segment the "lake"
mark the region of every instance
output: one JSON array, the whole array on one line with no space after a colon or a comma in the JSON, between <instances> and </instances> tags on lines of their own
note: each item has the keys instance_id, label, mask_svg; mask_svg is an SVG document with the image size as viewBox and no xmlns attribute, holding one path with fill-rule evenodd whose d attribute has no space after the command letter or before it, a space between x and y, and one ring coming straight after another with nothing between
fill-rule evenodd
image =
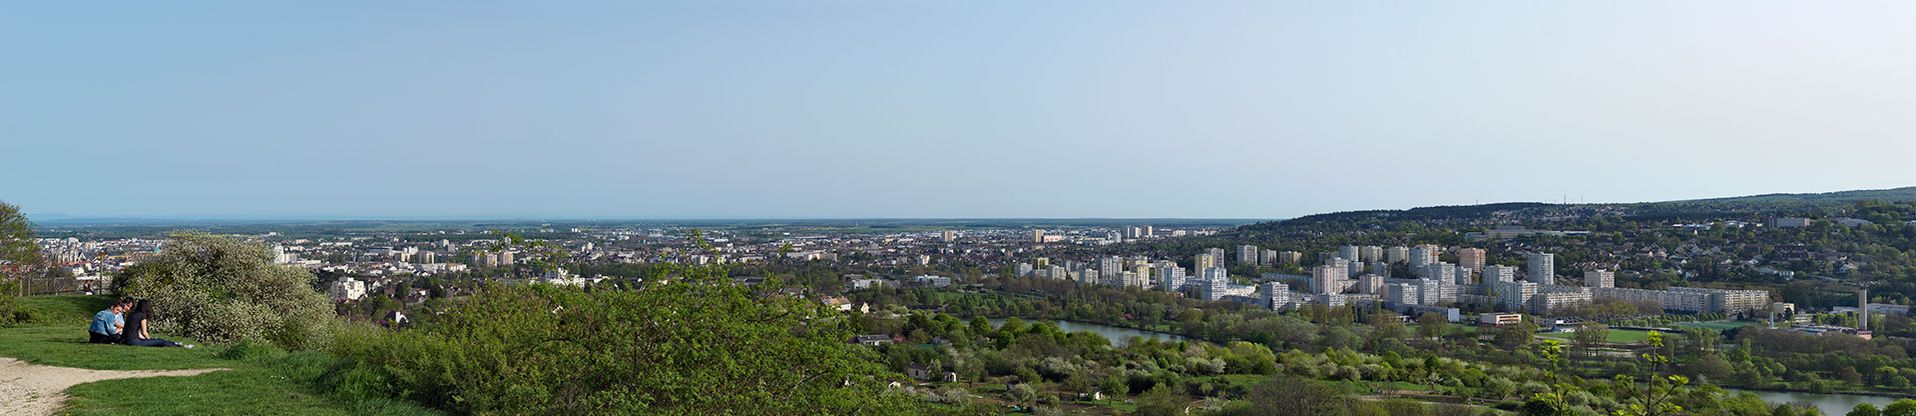
<instances>
[{"instance_id":1,"label":"lake","mask_svg":"<svg viewBox=\"0 0 1916 416\"><path fill-rule=\"evenodd\" d=\"M1125 346L1131 337L1141 337L1166 341L1183 340L1187 338L1178 335L1159 333L1092 323L1057 320L1051 322L1065 332L1073 332L1086 331L1096 333L1111 341L1116 346ZM990 323L995 327L1002 325L1005 319L1001 318L989 318Z\"/></svg>"},{"instance_id":2,"label":"lake","mask_svg":"<svg viewBox=\"0 0 1916 416\"><path fill-rule=\"evenodd\" d=\"M1869 403L1881 409L1897 399L1892 397L1856 395L1846 394L1826 394L1799 392L1760 391L1736 389L1725 389L1734 392L1747 392L1755 394L1771 404L1779 404L1797 402L1808 402L1820 409L1826 415L1842 415L1847 413L1856 405L1862 403Z\"/></svg>"}]
</instances>

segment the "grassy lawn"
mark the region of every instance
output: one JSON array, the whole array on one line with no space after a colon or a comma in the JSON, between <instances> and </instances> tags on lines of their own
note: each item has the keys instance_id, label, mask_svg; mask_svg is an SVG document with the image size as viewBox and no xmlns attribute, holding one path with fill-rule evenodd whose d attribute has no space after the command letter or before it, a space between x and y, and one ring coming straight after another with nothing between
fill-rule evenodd
<instances>
[{"instance_id":1,"label":"grassy lawn","mask_svg":"<svg viewBox=\"0 0 1916 416\"><path fill-rule=\"evenodd\" d=\"M214 348L202 348L198 349L135 347L120 345L88 344L84 326L76 325L40 325L0 329L0 356L16 358L35 364L105 370L165 370L228 367L231 361L218 358ZM185 343L197 343L193 340L169 337L162 333L153 336Z\"/></svg>"},{"instance_id":2,"label":"grassy lawn","mask_svg":"<svg viewBox=\"0 0 1916 416\"><path fill-rule=\"evenodd\" d=\"M1709 321L1705 322L1685 322L1677 323L1676 326L1681 327L1695 327L1706 328L1718 331L1724 331L1751 325L1757 325L1756 323L1750 322L1722 321Z\"/></svg>"},{"instance_id":3,"label":"grassy lawn","mask_svg":"<svg viewBox=\"0 0 1916 416\"><path fill-rule=\"evenodd\" d=\"M156 414L233 415L278 414L329 415L391 414L396 415L435 414L439 412L402 402L342 400L324 393L319 386L327 370L340 363L324 352L270 352L243 359L223 358L227 347L214 345L195 349L86 344L85 326L92 314L111 301L99 296L57 296L21 298L21 303L37 313L36 322L0 329L0 355L44 365L105 370L157 370L223 368L228 370L187 377L163 377L110 380L77 385L69 390L68 414L89 415ZM159 337L186 343L194 341L154 334Z\"/></svg>"},{"instance_id":4,"label":"grassy lawn","mask_svg":"<svg viewBox=\"0 0 1916 416\"><path fill-rule=\"evenodd\" d=\"M283 372L257 365L229 365L233 370L208 373L199 376L123 379L82 384L69 389L68 410L62 414L85 415L162 414L191 415L258 415L262 414L333 415L387 414L391 415L432 414L436 412L399 403L349 403L315 392L310 385L286 376Z\"/></svg>"},{"instance_id":5,"label":"grassy lawn","mask_svg":"<svg viewBox=\"0 0 1916 416\"><path fill-rule=\"evenodd\" d=\"M1607 335L1606 342L1616 344L1641 343L1647 340L1649 331L1609 329ZM1549 333L1541 333L1537 336L1567 341L1573 338L1576 333L1565 333L1551 332Z\"/></svg>"}]
</instances>

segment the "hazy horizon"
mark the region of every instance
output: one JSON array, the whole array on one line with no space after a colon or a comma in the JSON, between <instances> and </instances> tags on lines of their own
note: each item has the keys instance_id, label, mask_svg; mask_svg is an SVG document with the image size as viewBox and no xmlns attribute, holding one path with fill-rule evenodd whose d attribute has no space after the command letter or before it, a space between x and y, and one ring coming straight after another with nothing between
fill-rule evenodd
<instances>
[{"instance_id":1,"label":"hazy horizon","mask_svg":"<svg viewBox=\"0 0 1916 416\"><path fill-rule=\"evenodd\" d=\"M1523 4L1076 1L1047 3L719 2L685 3L268 4L211 1L204 5L28 3L0 7L0 94L0 131L11 157L0 169L0 198L31 213L93 218L786 219L987 218L1155 218L1278 219L1327 212L1500 202L1634 202L1891 188L1916 184L1916 142L1905 138L1916 99L1916 4L1893 2L1566 2Z\"/></svg>"}]
</instances>

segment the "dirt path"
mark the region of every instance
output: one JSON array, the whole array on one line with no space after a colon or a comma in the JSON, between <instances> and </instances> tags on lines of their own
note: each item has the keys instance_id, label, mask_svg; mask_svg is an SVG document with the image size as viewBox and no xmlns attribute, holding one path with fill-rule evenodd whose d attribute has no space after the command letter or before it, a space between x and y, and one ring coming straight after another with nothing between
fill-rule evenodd
<instances>
[{"instance_id":1,"label":"dirt path","mask_svg":"<svg viewBox=\"0 0 1916 416\"><path fill-rule=\"evenodd\" d=\"M224 369L209 369L142 371L95 370L37 365L11 358L0 357L0 414L11 415L51 415L60 409L65 400L65 390L72 386L89 382L115 379L168 376L191 376Z\"/></svg>"}]
</instances>

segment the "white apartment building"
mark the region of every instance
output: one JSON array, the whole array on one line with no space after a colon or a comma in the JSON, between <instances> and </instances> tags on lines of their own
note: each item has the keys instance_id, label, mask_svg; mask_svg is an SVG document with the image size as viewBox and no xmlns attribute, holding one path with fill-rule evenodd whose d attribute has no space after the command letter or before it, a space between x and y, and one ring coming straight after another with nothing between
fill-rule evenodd
<instances>
[{"instance_id":1,"label":"white apartment building","mask_svg":"<svg viewBox=\"0 0 1916 416\"><path fill-rule=\"evenodd\" d=\"M1554 279L1555 265L1553 253L1534 252L1526 254L1526 281L1539 284L1555 284Z\"/></svg>"},{"instance_id":2,"label":"white apartment building","mask_svg":"<svg viewBox=\"0 0 1916 416\"><path fill-rule=\"evenodd\" d=\"M1598 269L1584 272L1584 286L1591 288L1607 288L1614 287L1615 273L1607 270Z\"/></svg>"},{"instance_id":3,"label":"white apartment building","mask_svg":"<svg viewBox=\"0 0 1916 416\"><path fill-rule=\"evenodd\" d=\"M355 301L364 297L368 289L366 282L349 277L334 281L329 291L333 300L337 302L346 301Z\"/></svg>"}]
</instances>

